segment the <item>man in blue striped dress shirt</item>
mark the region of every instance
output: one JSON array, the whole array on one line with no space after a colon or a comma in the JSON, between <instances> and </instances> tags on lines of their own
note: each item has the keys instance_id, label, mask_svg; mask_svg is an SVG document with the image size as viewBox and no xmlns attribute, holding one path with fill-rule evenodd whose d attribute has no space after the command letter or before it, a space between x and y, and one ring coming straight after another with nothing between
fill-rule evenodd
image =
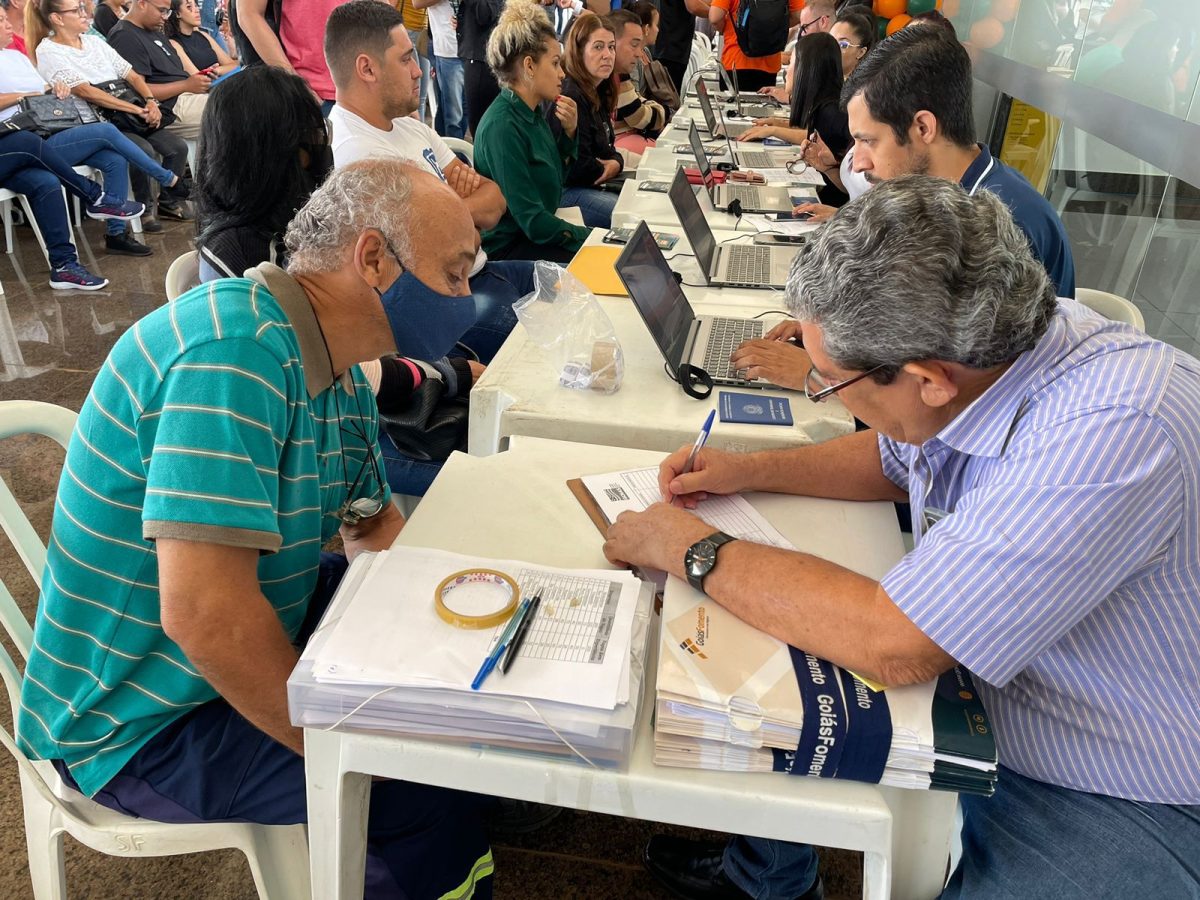
<instances>
[{"instance_id":1,"label":"man in blue striped dress shirt","mask_svg":"<svg viewBox=\"0 0 1200 900\"><path fill-rule=\"evenodd\" d=\"M924 175L886 181L836 215L797 257L786 294L813 361L804 392L815 401L835 393L872 429L809 448L739 455L704 449L690 474L681 474L689 447L668 458L660 471L664 495L678 501L617 519L605 548L609 558L685 575L685 553L713 531L687 510L707 495L761 489L845 499L911 501L917 546L879 582L814 557L735 540L720 546L701 589L748 622L804 651L891 685L927 681L958 663L971 671L995 728L1001 767L994 798L962 797L964 857L942 894L946 898L1200 898L1200 361L1132 328L1103 319L1072 300L1060 300L1005 205L988 191L972 196L953 182ZM817 898L822 893L813 850L806 846L739 837L722 846L656 837L647 848L647 865L681 897Z\"/></svg>"},{"instance_id":2,"label":"man in blue striped dress shirt","mask_svg":"<svg viewBox=\"0 0 1200 900\"><path fill-rule=\"evenodd\" d=\"M139 320L112 349L81 410L60 481L31 653L22 688L17 737L31 756L53 761L64 781L111 808L166 822L229 820L288 825L306 820L303 733L290 723L285 683L347 563L320 548L340 531L347 553L389 547L403 523L380 472L375 399L357 364L398 349L384 304L403 270L436 291L454 272L464 275L475 255L475 232L465 205L440 180L395 161L369 161L339 171L314 193L288 229L289 271L264 263L242 278L210 281ZM367 895L377 897L490 896L491 855L474 797L424 786L389 782L374 784L369 831ZM409 226L420 221L426 249L417 255Z\"/></svg>"}]
</instances>

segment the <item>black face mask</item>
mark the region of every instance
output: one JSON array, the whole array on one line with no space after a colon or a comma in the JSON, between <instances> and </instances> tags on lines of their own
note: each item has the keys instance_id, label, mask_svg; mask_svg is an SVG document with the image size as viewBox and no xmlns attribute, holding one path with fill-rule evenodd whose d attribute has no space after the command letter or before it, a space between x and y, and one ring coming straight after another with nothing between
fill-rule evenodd
<instances>
[{"instance_id":1,"label":"black face mask","mask_svg":"<svg viewBox=\"0 0 1200 900\"><path fill-rule=\"evenodd\" d=\"M326 144L301 144L300 147L307 153L309 160L308 167L302 170L302 178L307 194L310 194L323 183L333 168L333 157L332 148Z\"/></svg>"}]
</instances>

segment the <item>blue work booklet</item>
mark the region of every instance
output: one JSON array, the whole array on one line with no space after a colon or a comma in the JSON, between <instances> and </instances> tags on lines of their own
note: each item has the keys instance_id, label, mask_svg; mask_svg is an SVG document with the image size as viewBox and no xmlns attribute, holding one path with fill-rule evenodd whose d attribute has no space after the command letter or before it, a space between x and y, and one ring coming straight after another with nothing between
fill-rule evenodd
<instances>
[{"instance_id":1,"label":"blue work booklet","mask_svg":"<svg viewBox=\"0 0 1200 900\"><path fill-rule=\"evenodd\" d=\"M785 398L766 396L761 393L744 393L728 391L719 391L719 412L720 422L792 426L793 420L789 400Z\"/></svg>"}]
</instances>

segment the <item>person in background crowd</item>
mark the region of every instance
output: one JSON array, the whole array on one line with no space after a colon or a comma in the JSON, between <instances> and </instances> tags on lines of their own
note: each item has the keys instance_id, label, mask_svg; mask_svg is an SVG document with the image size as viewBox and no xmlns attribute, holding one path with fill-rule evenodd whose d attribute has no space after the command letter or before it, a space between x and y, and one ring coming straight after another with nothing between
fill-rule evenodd
<instances>
[{"instance_id":1,"label":"person in background crowd","mask_svg":"<svg viewBox=\"0 0 1200 900\"><path fill-rule=\"evenodd\" d=\"M437 110L433 128L439 135L461 139L466 138L467 120L464 104L464 62L459 58L457 36L453 21L458 0L411 0L415 8L424 8L427 14L433 47L434 85L437 97Z\"/></svg>"},{"instance_id":2,"label":"person in background crowd","mask_svg":"<svg viewBox=\"0 0 1200 900\"><path fill-rule=\"evenodd\" d=\"M179 55L186 71L190 74L201 71L209 71L215 79L228 74L238 68L238 63L228 55L212 35L200 27L200 11L194 0L171 0L172 15L164 25L164 31Z\"/></svg>"},{"instance_id":3,"label":"person in background crowd","mask_svg":"<svg viewBox=\"0 0 1200 900\"><path fill-rule=\"evenodd\" d=\"M616 38L614 71L617 77L618 87L615 115L615 145L638 155L654 144L654 140L666 125L667 113L661 104L645 98L634 84L632 72L643 56L645 34L641 19L636 12L626 9L611 12L605 21Z\"/></svg>"},{"instance_id":4,"label":"person in background crowd","mask_svg":"<svg viewBox=\"0 0 1200 900\"><path fill-rule=\"evenodd\" d=\"M201 281L238 276L262 262L285 265L283 238L288 223L332 170L332 153L320 106L302 78L276 67L256 66L214 87L202 120L195 185L198 249ZM272 128L256 127L264 121L271 121ZM271 159L271 165L246 164Z\"/></svg>"},{"instance_id":5,"label":"person in background crowd","mask_svg":"<svg viewBox=\"0 0 1200 900\"><path fill-rule=\"evenodd\" d=\"M7 48L28 55L29 49L26 40L26 23L27 9L31 4L30 0L0 0L0 7L7 15L12 36Z\"/></svg>"},{"instance_id":6,"label":"person in background crowd","mask_svg":"<svg viewBox=\"0 0 1200 900\"><path fill-rule=\"evenodd\" d=\"M866 57L877 41L877 31L872 17L856 11L860 7L851 7L850 11L838 16L829 32L837 41L841 52L843 77L848 79L861 61Z\"/></svg>"},{"instance_id":7,"label":"person in background crowd","mask_svg":"<svg viewBox=\"0 0 1200 900\"><path fill-rule=\"evenodd\" d=\"M568 169L560 206L580 206L586 226L608 228L618 195L596 188L620 175L624 167L622 155L614 143L612 122L616 90L613 72L616 53L614 34L595 13L585 12L579 15L569 31L562 66L565 73L560 94L571 99L578 110L577 138L578 154ZM552 131L561 136L564 128L555 108L551 107L546 117Z\"/></svg>"},{"instance_id":8,"label":"person in background crowd","mask_svg":"<svg viewBox=\"0 0 1200 900\"><path fill-rule=\"evenodd\" d=\"M697 18L709 21L710 5L706 0L660 0L659 10L661 17L659 32L653 48L653 57L662 64L670 76L680 97L687 93L687 87L682 82L689 64Z\"/></svg>"},{"instance_id":9,"label":"person in background crowd","mask_svg":"<svg viewBox=\"0 0 1200 900\"><path fill-rule=\"evenodd\" d=\"M125 17L110 30L107 42L144 78L162 110L173 113L174 120L165 127L186 140L194 139L199 135L200 122L212 78L204 73L187 74L178 52L162 36L161 29L165 19L171 16L170 0L132 0L132 4Z\"/></svg>"},{"instance_id":10,"label":"person in background crowd","mask_svg":"<svg viewBox=\"0 0 1200 900\"><path fill-rule=\"evenodd\" d=\"M289 270L263 263L246 278L223 279L191 290L136 322L111 350L85 402L64 463L33 650L26 668L18 741L30 756L51 761L65 783L113 810L166 822L237 821L276 825L307 821L303 732L289 721L286 680L353 556L390 547L404 524L380 471L377 405L357 362L403 349L384 308L407 303L412 270L433 271L474 250L475 234L465 207L441 181L393 161L370 160L332 174L288 226ZM482 818L489 798L394 780L373 783L367 827L366 898L491 897L492 858ZM346 555L321 552L338 535ZM418 232L429 244L416 254Z\"/></svg>"},{"instance_id":11,"label":"person in background crowd","mask_svg":"<svg viewBox=\"0 0 1200 900\"><path fill-rule=\"evenodd\" d=\"M847 116L840 104L842 85L841 52L837 41L828 33L816 32L797 39L792 65L795 70L788 125L757 124L738 137L739 141L760 141L768 137L778 138L800 147L805 161L821 170L826 183L818 191L822 204L839 208L848 200L840 185L840 177L835 181L829 173L836 172L851 143ZM834 158L833 164L824 167L816 157L814 140L817 136Z\"/></svg>"},{"instance_id":12,"label":"person in background crowd","mask_svg":"<svg viewBox=\"0 0 1200 900\"><path fill-rule=\"evenodd\" d=\"M582 0L539 0L544 7L560 42L564 42L567 31L576 16L586 8Z\"/></svg>"},{"instance_id":13,"label":"person in background crowd","mask_svg":"<svg viewBox=\"0 0 1200 900\"><path fill-rule=\"evenodd\" d=\"M75 95L105 111L124 112L137 119L117 119L114 123L124 136L151 158L160 157L162 165L180 180L155 198L150 177L137 165L130 170L129 179L135 199L147 207L142 219L143 231L157 233L163 230L159 217L187 221L190 217L185 204L190 189L183 178L188 161L186 141L162 126L172 115L164 113L143 77L103 39L88 33L88 22L74 11L75 0L30 0L27 10L27 33L36 40L32 57L43 79L50 83L65 83ZM143 107L118 98L93 85L122 80L140 97L145 98Z\"/></svg>"},{"instance_id":14,"label":"person in background crowd","mask_svg":"<svg viewBox=\"0 0 1200 900\"><path fill-rule=\"evenodd\" d=\"M419 100L418 117L421 122L425 122L432 62L432 52L430 45L428 30L428 17L425 7L417 4L414 0L392 0L396 9L402 13L410 40L417 51L416 57L420 66L421 74L419 85Z\"/></svg>"},{"instance_id":15,"label":"person in background crowd","mask_svg":"<svg viewBox=\"0 0 1200 900\"><path fill-rule=\"evenodd\" d=\"M736 70L740 89L746 91L754 91L774 85L781 67L782 53L776 53L760 57L748 57L740 48L733 22L738 0L713 0L709 14L710 25L721 31L724 43L721 64L731 76ZM832 0L788 0L790 26L800 25L801 35L812 29L827 30L833 19Z\"/></svg>"},{"instance_id":16,"label":"person in background crowd","mask_svg":"<svg viewBox=\"0 0 1200 900\"><path fill-rule=\"evenodd\" d=\"M163 168L107 122L80 125L57 132L45 139L46 145L70 166L86 165L102 171L105 188L114 196L124 196L127 192L130 163L152 175L166 188L175 186L179 179L175 174ZM61 81L50 87L24 54L10 48L0 50L0 103L11 101L0 109L0 121L8 120L20 111L19 100L26 96L39 96L52 91L61 99L70 95L70 87ZM117 218L106 220L105 250L110 253L134 256L151 256L151 249L127 233L127 223ZM12 32L6 13L0 8L0 48L4 47Z\"/></svg>"},{"instance_id":17,"label":"person in background crowd","mask_svg":"<svg viewBox=\"0 0 1200 900\"><path fill-rule=\"evenodd\" d=\"M505 89L484 115L475 138L475 163L479 173L497 182L508 208L496 227L483 233L483 247L492 258L527 259L568 263L591 231L558 218L566 172L578 155L578 111L574 101L562 94L561 47L542 8L530 0L509 0L488 40L488 64ZM557 138L538 109L541 102L551 103L561 128Z\"/></svg>"},{"instance_id":18,"label":"person in background crowd","mask_svg":"<svg viewBox=\"0 0 1200 900\"><path fill-rule=\"evenodd\" d=\"M247 53L252 49L264 63L285 69L301 76L322 102L322 112L327 115L334 102L335 90L324 59L322 47L325 21L341 0L283 0L278 5L280 21L273 26L268 17L267 5L273 0L236 0L237 25L248 43Z\"/></svg>"},{"instance_id":19,"label":"person in background crowd","mask_svg":"<svg viewBox=\"0 0 1200 900\"><path fill-rule=\"evenodd\" d=\"M477 135L480 123L487 110L500 93L499 83L488 62L487 49L489 39L504 5L504 0L460 0L457 17L455 21L459 56L464 64L464 97L471 134Z\"/></svg>"},{"instance_id":20,"label":"person in background crowd","mask_svg":"<svg viewBox=\"0 0 1200 900\"><path fill-rule=\"evenodd\" d=\"M96 6L93 21L93 27L105 38L113 26L123 17L126 8L122 0L102 0Z\"/></svg>"},{"instance_id":21,"label":"person in background crowd","mask_svg":"<svg viewBox=\"0 0 1200 900\"><path fill-rule=\"evenodd\" d=\"M799 18L799 26L796 30L795 42L805 35L830 31L835 21L835 9L832 0L809 0ZM794 91L795 79L790 65L783 86L775 85L773 79L771 84L758 87L758 92L769 96L782 104L789 104ZM740 86L743 90L747 89L743 75ZM778 72L779 66L773 71Z\"/></svg>"}]
</instances>

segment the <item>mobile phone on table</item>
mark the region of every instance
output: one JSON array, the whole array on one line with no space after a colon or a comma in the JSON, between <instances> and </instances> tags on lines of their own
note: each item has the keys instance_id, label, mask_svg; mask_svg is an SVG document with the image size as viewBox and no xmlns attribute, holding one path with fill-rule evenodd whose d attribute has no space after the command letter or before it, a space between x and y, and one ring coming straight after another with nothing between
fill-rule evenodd
<instances>
[{"instance_id":1,"label":"mobile phone on table","mask_svg":"<svg viewBox=\"0 0 1200 900\"><path fill-rule=\"evenodd\" d=\"M663 181L646 181L638 183L638 190L640 191L664 193L668 192L671 186L669 182Z\"/></svg>"},{"instance_id":2,"label":"mobile phone on table","mask_svg":"<svg viewBox=\"0 0 1200 900\"><path fill-rule=\"evenodd\" d=\"M619 244L626 244L631 238L634 232L633 228L622 227L610 229L603 239L604 243ZM671 250L679 240L678 236L664 233L654 232L653 236L659 249L665 251Z\"/></svg>"},{"instance_id":3,"label":"mobile phone on table","mask_svg":"<svg viewBox=\"0 0 1200 900\"><path fill-rule=\"evenodd\" d=\"M753 239L753 243L761 245L802 245L807 242L807 238L802 235L797 235L770 233L757 233Z\"/></svg>"},{"instance_id":4,"label":"mobile phone on table","mask_svg":"<svg viewBox=\"0 0 1200 900\"><path fill-rule=\"evenodd\" d=\"M777 221L805 221L811 219L813 213L809 212L804 212L794 215L790 212L782 212L773 214L773 218Z\"/></svg>"}]
</instances>

